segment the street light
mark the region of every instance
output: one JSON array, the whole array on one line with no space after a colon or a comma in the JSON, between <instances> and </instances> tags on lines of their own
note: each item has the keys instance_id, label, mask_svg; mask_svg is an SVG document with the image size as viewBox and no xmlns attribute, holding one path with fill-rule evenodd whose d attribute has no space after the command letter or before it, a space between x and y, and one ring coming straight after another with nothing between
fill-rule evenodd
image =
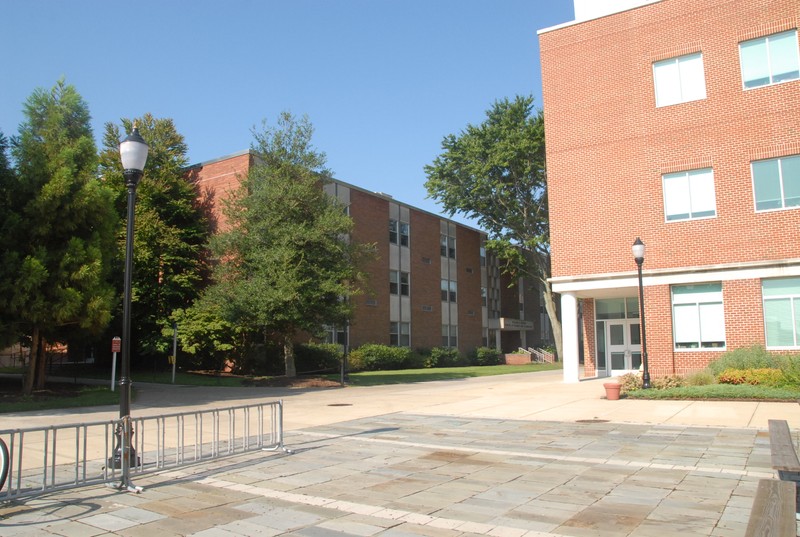
<instances>
[{"instance_id":1,"label":"street light","mask_svg":"<svg viewBox=\"0 0 800 537\"><path fill-rule=\"evenodd\" d=\"M638 236L631 248L637 265L638 271L639 299L642 349L643 369L643 382L642 387L646 389L650 388L650 377L648 367L648 357L646 343L645 316L645 311L643 297L642 266L644 261L645 245Z\"/></svg>"},{"instance_id":2,"label":"street light","mask_svg":"<svg viewBox=\"0 0 800 537\"><path fill-rule=\"evenodd\" d=\"M138 130L135 122L132 131L120 144L119 149L127 191L127 219L124 285L123 318L121 358L120 399L120 426L117 430L117 447L113 462L114 468L121 468L121 481L119 488L139 490L130 483L130 467L137 464L137 457L131 441L133 433L130 415L131 382L130 373L130 355L131 295L133 264L133 242L136 190L138 183L142 176L148 153L148 147Z\"/></svg>"}]
</instances>

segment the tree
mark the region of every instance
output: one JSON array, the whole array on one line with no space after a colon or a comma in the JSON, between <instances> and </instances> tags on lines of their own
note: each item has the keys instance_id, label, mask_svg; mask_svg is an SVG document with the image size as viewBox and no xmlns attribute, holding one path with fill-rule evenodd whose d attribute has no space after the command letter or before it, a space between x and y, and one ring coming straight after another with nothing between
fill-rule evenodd
<instances>
[{"instance_id":1,"label":"tree","mask_svg":"<svg viewBox=\"0 0 800 537\"><path fill-rule=\"evenodd\" d=\"M134 237L134 273L132 279L131 331L133 354L137 356L167 354L172 337L163 337L163 330L172 326L171 316L173 311L189 307L199 295L207 275L209 229L207 219L199 204L195 186L186 179L187 149L183 136L178 133L172 120L155 118L149 113L140 118L122 120L123 131L130 132L134 122L150 147L143 177L137 188ZM123 136L118 125L106 123L104 137L104 149L100 156L100 168L106 182L115 192L115 207L122 223L117 230L118 250L123 256L126 231L127 195L119 153L119 142ZM122 294L122 278L118 278L118 295ZM117 260L120 274L124 263L124 257Z\"/></svg>"},{"instance_id":2,"label":"tree","mask_svg":"<svg viewBox=\"0 0 800 537\"><path fill-rule=\"evenodd\" d=\"M102 330L110 321L114 295L109 279L111 260L115 253L114 232L117 221L113 209L111 192L97 177L97 155L91 128L88 107L74 87L61 80L50 90L36 89L28 99L24 109L25 120L20 126L18 136L12 140L12 153L17 166L17 177L11 190L11 202L18 227L14 247L21 263L13 283L9 306L22 331L31 337L31 358L24 388L26 394L31 392L35 383L38 388L44 387L44 361L43 342L61 337L66 326L72 333L78 329L96 333Z\"/></svg>"},{"instance_id":3,"label":"tree","mask_svg":"<svg viewBox=\"0 0 800 537\"><path fill-rule=\"evenodd\" d=\"M212 242L213 251L220 261L215 267L213 284L208 295L218 306L225 319L250 331L276 340L283 349L286 376L296 376L294 361L294 338L300 332L316 334L326 325L341 325L352 315L348 297L357 292L362 276L359 268L364 249L346 238L352 229L352 221L338 201L324 193L322 186L331 175L325 167L325 156L314 149L311 143L313 128L306 116L299 120L285 112L279 117L276 128L263 123L263 130L254 132L255 141L252 147L257 156L240 188L226 203L224 209L230 228L216 236Z\"/></svg>"},{"instance_id":4,"label":"tree","mask_svg":"<svg viewBox=\"0 0 800 537\"><path fill-rule=\"evenodd\" d=\"M10 302L13 296L14 283L20 267L19 253L16 248L19 242L19 214L13 211L12 194L16 185L16 177L8 158L9 141L0 131L0 348L4 348L19 338L16 321L11 311Z\"/></svg>"},{"instance_id":5,"label":"tree","mask_svg":"<svg viewBox=\"0 0 800 537\"><path fill-rule=\"evenodd\" d=\"M429 196L441 203L450 216L459 213L475 219L489 234L487 245L504 263L504 270L511 275L529 275L541 281L545 305L552 327L558 355L562 356L561 328L549 280L550 270L549 228L546 183L544 121L542 112L534 109L532 96L518 96L512 100L506 99L496 102L486 113L487 119L478 126L470 124L459 134L446 136L442 143L442 153L429 165L425 166L426 186Z\"/></svg>"}]
</instances>

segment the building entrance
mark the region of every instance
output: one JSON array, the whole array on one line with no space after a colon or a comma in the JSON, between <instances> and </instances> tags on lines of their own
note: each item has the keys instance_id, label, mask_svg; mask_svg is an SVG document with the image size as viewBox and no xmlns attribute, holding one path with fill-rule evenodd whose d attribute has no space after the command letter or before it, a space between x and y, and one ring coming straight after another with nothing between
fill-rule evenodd
<instances>
[{"instance_id":1,"label":"building entrance","mask_svg":"<svg viewBox=\"0 0 800 537\"><path fill-rule=\"evenodd\" d=\"M596 317L595 334L596 363L598 376L615 376L638 370L642 360L638 299L634 297L613 299L595 299L595 313Z\"/></svg>"}]
</instances>

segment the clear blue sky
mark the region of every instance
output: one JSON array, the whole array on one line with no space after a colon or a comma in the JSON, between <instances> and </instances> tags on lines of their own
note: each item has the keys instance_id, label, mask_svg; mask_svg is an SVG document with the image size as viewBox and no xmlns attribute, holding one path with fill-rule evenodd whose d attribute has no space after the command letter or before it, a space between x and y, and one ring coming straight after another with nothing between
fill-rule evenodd
<instances>
[{"instance_id":1,"label":"clear blue sky","mask_svg":"<svg viewBox=\"0 0 800 537\"><path fill-rule=\"evenodd\" d=\"M308 115L315 128L314 141L338 179L439 214L442 209L426 196L424 168L439 154L442 137L484 119L484 113L496 99L533 93L537 106L542 106L537 30L574 19L571 0L142 0L131 2L100 0L0 0L0 42L4 51L0 79L0 128L8 137L17 133L25 100L36 87L51 88L62 75L86 99L92 116L95 136L101 137L104 123L147 113L172 118L187 143L192 164L245 150L252 144L251 129L265 119L272 123L282 110Z\"/></svg>"}]
</instances>

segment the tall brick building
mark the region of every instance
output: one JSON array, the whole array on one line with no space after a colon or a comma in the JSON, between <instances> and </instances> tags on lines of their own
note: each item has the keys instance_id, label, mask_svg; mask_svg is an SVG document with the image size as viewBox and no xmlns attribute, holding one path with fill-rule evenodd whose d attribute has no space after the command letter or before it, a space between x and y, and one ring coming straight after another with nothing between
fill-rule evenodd
<instances>
[{"instance_id":1,"label":"tall brick building","mask_svg":"<svg viewBox=\"0 0 800 537\"><path fill-rule=\"evenodd\" d=\"M699 370L726 350L758 344L775 351L800 349L800 68L797 30L800 19L800 0L575 0L576 21L539 31L546 132L554 291L562 294L566 382L579 380L579 340L583 346L586 376L605 376L638 369L641 362L637 273L630 246L638 236L647 245L643 269L646 340L651 376Z\"/></svg>"},{"instance_id":2,"label":"tall brick building","mask_svg":"<svg viewBox=\"0 0 800 537\"><path fill-rule=\"evenodd\" d=\"M370 276L370 288L367 293L356 297L355 317L347 327L331 327L329 339L355 348L366 343L406 346L420 350L443 346L457 348L464 354L480 346L489 346L510 353L520 347L537 346L549 339L549 325L540 308L540 296L524 281L509 289L509 281L500 274L497 260L485 254L486 233L396 201L387 194L373 192L336 180L324 187L327 193L343 202L354 222L353 240L377 245L377 257L366 270ZM226 224L221 213L221 201L237 188L257 157L253 152L244 152L191 166L186 173L197 186L211 213L215 230L224 229Z\"/></svg>"}]
</instances>

